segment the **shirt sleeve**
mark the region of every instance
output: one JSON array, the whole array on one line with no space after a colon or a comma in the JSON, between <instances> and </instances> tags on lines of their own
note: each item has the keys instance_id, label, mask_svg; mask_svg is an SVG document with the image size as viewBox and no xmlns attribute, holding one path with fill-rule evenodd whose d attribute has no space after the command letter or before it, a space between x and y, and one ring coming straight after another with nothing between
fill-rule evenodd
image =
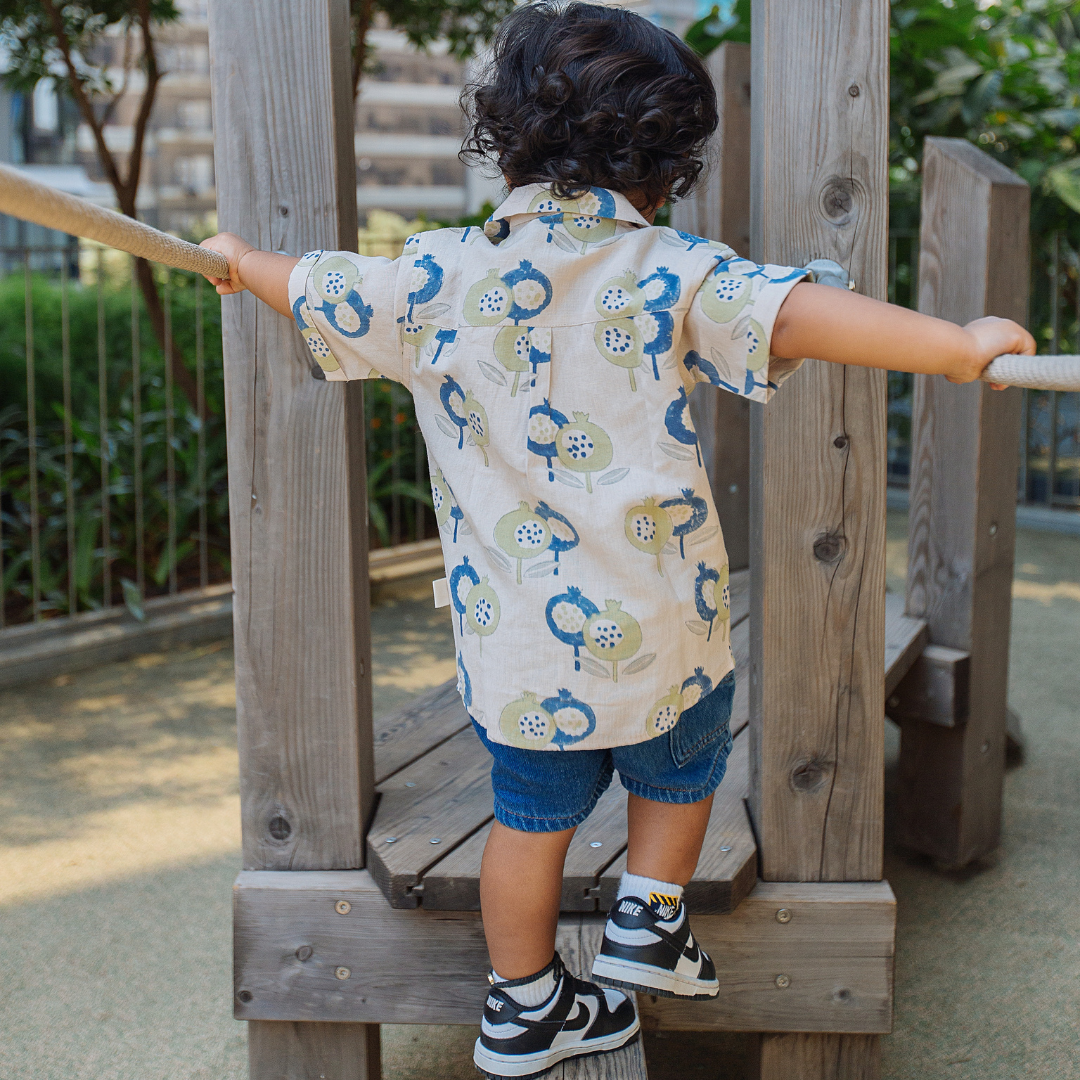
<instances>
[{"instance_id":1,"label":"shirt sleeve","mask_svg":"<svg viewBox=\"0 0 1080 1080\"><path fill-rule=\"evenodd\" d=\"M683 364L690 383L707 382L758 402L767 402L783 382L802 364L802 360L781 359L771 355L770 343L777 314L791 289L808 276L804 269L773 265L758 265L740 257L719 262L704 280L687 313L683 330Z\"/></svg>"},{"instance_id":2,"label":"shirt sleeve","mask_svg":"<svg viewBox=\"0 0 1080 1080\"><path fill-rule=\"evenodd\" d=\"M405 383L407 369L403 363L401 338L396 313L399 262L382 257L368 257L344 251L316 251L305 254L292 270L289 282L289 298L293 316L310 350L329 381L383 378Z\"/></svg>"}]
</instances>

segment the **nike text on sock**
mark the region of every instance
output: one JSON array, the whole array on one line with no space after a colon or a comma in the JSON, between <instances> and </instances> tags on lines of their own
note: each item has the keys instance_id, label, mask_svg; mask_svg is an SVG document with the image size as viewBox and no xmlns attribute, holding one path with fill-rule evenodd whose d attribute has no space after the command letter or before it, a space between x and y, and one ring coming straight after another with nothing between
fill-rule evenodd
<instances>
[{"instance_id":1,"label":"nike text on sock","mask_svg":"<svg viewBox=\"0 0 1080 1080\"><path fill-rule=\"evenodd\" d=\"M553 993L556 985L554 965L554 961L535 974L518 980L507 980L492 970L492 985L496 986L514 1000L518 1005L530 1008L534 1008L544 1003Z\"/></svg>"},{"instance_id":2,"label":"nike text on sock","mask_svg":"<svg viewBox=\"0 0 1080 1080\"><path fill-rule=\"evenodd\" d=\"M683 893L683 886L660 880L624 872L621 879L616 899L621 899L626 896L635 896L645 901L662 920L670 920L677 914Z\"/></svg>"}]
</instances>

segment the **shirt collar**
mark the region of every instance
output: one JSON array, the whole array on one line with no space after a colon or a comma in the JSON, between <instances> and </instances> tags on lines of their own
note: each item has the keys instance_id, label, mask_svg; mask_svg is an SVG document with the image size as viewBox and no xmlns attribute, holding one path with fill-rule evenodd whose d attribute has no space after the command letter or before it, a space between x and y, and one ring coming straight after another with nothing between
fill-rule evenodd
<instances>
[{"instance_id":1,"label":"shirt collar","mask_svg":"<svg viewBox=\"0 0 1080 1080\"><path fill-rule=\"evenodd\" d=\"M639 226L648 226L648 221L638 212L623 194L599 187L592 187L585 194L573 199L560 199L553 195L545 184L537 183L514 188L484 225L485 236L496 243L505 238L516 223L513 219L542 217L546 218L565 213L617 220Z\"/></svg>"}]
</instances>

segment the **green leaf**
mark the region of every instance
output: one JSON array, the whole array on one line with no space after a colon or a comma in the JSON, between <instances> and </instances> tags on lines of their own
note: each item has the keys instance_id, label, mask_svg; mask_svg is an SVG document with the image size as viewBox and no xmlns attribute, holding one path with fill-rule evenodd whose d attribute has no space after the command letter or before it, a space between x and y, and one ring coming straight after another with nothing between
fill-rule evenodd
<instances>
[{"instance_id":1,"label":"green leaf","mask_svg":"<svg viewBox=\"0 0 1080 1080\"><path fill-rule=\"evenodd\" d=\"M128 579L124 578L121 583L125 605L134 618L141 622L146 621L146 615L143 605L143 597L136 583Z\"/></svg>"},{"instance_id":2,"label":"green leaf","mask_svg":"<svg viewBox=\"0 0 1080 1080\"><path fill-rule=\"evenodd\" d=\"M1058 164L1048 169L1045 174L1044 181L1046 187L1071 209L1080 213L1080 155Z\"/></svg>"}]
</instances>

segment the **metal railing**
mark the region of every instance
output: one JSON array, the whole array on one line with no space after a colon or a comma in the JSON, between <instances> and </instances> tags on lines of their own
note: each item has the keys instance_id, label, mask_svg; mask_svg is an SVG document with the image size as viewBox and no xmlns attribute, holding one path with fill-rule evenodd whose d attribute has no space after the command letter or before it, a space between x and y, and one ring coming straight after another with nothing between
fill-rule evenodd
<instances>
[{"instance_id":1,"label":"metal railing","mask_svg":"<svg viewBox=\"0 0 1080 1080\"><path fill-rule=\"evenodd\" d=\"M163 333L155 332L129 257L111 249L82 245L78 260L42 258L36 249L0 250L0 265L19 267L0 278L0 627L124 604L140 618L144 599L229 580L228 506L219 302L200 276L155 267L163 313ZM388 546L437 534L428 487L426 447L416 427L410 396L397 385L379 381L365 384L371 544Z\"/></svg>"}]
</instances>

